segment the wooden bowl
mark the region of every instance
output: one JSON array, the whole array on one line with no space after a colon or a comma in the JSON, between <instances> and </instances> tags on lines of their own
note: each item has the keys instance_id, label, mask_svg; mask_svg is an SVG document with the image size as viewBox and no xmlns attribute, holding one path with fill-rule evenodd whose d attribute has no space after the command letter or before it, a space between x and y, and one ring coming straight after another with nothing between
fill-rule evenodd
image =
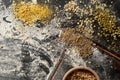
<instances>
[{"instance_id":1,"label":"wooden bowl","mask_svg":"<svg viewBox=\"0 0 120 80\"><path fill-rule=\"evenodd\" d=\"M82 66L77 66L67 71L64 76L62 80L66 80L66 79L69 75L71 73L76 70L84 70L89 72L93 74L96 79L96 80L100 80L99 76L98 75L95 71L88 67Z\"/></svg>"}]
</instances>

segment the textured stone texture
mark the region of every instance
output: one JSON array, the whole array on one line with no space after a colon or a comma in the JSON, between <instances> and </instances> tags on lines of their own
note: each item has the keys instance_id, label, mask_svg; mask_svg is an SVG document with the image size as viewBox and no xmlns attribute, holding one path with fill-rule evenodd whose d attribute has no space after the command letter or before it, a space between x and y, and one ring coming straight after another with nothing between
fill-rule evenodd
<instances>
[{"instance_id":1,"label":"textured stone texture","mask_svg":"<svg viewBox=\"0 0 120 80\"><path fill-rule=\"evenodd\" d=\"M50 24L46 25L42 28L34 27L25 26L27 27L22 27L22 22L16 20L12 12L11 6L12 0L0 0L0 80L46 80L55 68L55 66L59 61L60 57L62 53L60 52L62 51L66 48L64 48L64 43L60 42L59 39L57 39L59 36L60 31L59 30L59 23L57 18L55 18L52 20L51 20ZM57 72L57 73L54 78L54 80L62 80L62 78L65 72L71 68L78 65L87 66L88 66L94 69L99 75L101 79L102 80L120 80L120 67L118 67L120 64L120 62L101 52L95 48L93 50L93 55L85 59L83 59L73 50L75 49L66 49L66 57L61 67Z\"/></svg>"}]
</instances>

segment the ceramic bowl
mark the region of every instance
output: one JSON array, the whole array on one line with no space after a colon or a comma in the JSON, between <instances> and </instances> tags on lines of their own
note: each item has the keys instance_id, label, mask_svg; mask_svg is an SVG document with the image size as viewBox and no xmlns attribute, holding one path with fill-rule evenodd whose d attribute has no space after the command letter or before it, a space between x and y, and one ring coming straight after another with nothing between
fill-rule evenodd
<instances>
[{"instance_id":1,"label":"ceramic bowl","mask_svg":"<svg viewBox=\"0 0 120 80\"><path fill-rule=\"evenodd\" d=\"M76 70L85 70L92 73L96 78L96 80L100 80L99 76L98 75L95 71L88 67L81 66L77 66L77 67L72 68L66 72L62 80L66 80L66 79L70 73L71 73Z\"/></svg>"}]
</instances>

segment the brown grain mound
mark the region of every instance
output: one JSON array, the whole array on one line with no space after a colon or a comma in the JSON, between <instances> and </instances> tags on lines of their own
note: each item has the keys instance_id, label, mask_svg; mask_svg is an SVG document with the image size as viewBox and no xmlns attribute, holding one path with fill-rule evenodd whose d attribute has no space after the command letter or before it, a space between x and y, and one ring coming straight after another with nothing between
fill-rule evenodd
<instances>
[{"instance_id":1,"label":"brown grain mound","mask_svg":"<svg viewBox=\"0 0 120 80\"><path fill-rule=\"evenodd\" d=\"M75 28L64 28L63 30L62 28L62 33L60 37L63 42L67 43L69 41L68 47L75 47L76 49L77 50L78 50L82 58L85 58L91 55L92 53L92 45L93 43L89 40L85 38L81 35L79 33L75 33L76 29L75 31Z\"/></svg>"}]
</instances>

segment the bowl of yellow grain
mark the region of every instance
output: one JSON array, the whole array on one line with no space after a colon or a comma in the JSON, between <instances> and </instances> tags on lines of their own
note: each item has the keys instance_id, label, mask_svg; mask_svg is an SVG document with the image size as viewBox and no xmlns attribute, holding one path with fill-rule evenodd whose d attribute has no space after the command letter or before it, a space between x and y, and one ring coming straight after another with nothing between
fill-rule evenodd
<instances>
[{"instance_id":1,"label":"bowl of yellow grain","mask_svg":"<svg viewBox=\"0 0 120 80\"><path fill-rule=\"evenodd\" d=\"M95 71L88 67L80 66L76 66L78 67L75 67L67 71L64 76L62 80L100 80L99 76L98 75Z\"/></svg>"}]
</instances>

